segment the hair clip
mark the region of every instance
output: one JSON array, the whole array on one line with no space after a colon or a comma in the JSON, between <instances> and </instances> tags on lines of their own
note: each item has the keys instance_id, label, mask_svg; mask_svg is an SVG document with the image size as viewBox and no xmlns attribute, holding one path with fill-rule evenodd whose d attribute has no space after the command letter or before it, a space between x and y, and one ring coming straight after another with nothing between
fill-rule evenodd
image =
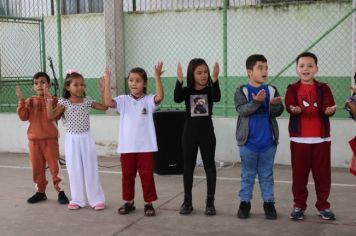
<instances>
[{"instance_id":1,"label":"hair clip","mask_svg":"<svg viewBox=\"0 0 356 236\"><path fill-rule=\"evenodd\" d=\"M71 75L69 74L77 73L75 74L79 74L81 73L77 70L73 69L68 69L68 71L67 69L65 73Z\"/></svg>"}]
</instances>

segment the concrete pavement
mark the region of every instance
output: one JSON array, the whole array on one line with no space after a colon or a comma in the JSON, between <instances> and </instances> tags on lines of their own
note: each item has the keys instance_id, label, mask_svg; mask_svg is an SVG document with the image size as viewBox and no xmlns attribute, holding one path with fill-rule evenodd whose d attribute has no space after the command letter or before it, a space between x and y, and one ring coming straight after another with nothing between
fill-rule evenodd
<instances>
[{"instance_id":1,"label":"concrete pavement","mask_svg":"<svg viewBox=\"0 0 356 236\"><path fill-rule=\"evenodd\" d=\"M333 184L330 199L331 204L337 219L332 222L321 220L316 214L314 184L309 184L309 206L306 212L306 219L300 222L294 222L289 219L292 204L291 185L291 166L275 166L275 182L276 204L278 215L278 220L265 220L258 183L255 184L254 198L252 202L251 218L244 220L238 219L236 215L238 204L237 193L240 187L240 164L218 168L218 176L216 198L217 215L209 217L204 215L206 187L204 170L200 167L196 168L193 191L193 198L194 212L188 216L182 216L178 212L183 196L182 175L156 175L155 178L159 200L154 203L157 211L157 217L144 217L142 191L138 177L136 187L136 211L131 214L123 216L117 214L117 208L122 204L121 195L121 172L119 157L99 157L101 180L106 197L107 208L103 211L97 212L87 207L76 211L69 211L66 207L57 203L57 195L50 180L46 191L48 200L40 203L30 205L25 200L35 192L32 180L31 170L27 154L0 153L0 180L1 184L0 201L0 236L15 235L82 235L86 236L97 235L230 235L348 235L356 235L356 177L349 174L347 169L337 168L332 171ZM64 169L63 173L66 181L65 192L70 196L67 174Z\"/></svg>"}]
</instances>

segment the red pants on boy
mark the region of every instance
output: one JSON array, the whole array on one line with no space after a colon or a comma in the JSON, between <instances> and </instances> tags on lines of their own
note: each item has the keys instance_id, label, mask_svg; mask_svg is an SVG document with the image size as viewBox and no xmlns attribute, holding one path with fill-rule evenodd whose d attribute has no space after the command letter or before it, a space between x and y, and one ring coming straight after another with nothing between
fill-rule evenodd
<instances>
[{"instance_id":1,"label":"red pants on boy","mask_svg":"<svg viewBox=\"0 0 356 236\"><path fill-rule=\"evenodd\" d=\"M331 142L326 141L321 143L309 144L293 142L292 140L291 145L291 156L293 177L292 190L294 198L294 207L304 209L307 207L307 202L308 192L307 188L309 172L311 171L313 176L317 198L315 206L320 211L330 208L330 204L327 200L329 196L331 187L331 157L330 153L331 147Z\"/></svg>"}]
</instances>

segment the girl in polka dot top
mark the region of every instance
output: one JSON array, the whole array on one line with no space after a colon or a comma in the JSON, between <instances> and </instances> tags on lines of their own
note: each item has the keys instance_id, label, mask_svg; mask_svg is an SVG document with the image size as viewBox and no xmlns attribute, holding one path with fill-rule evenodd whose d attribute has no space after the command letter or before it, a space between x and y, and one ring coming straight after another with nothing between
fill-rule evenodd
<instances>
[{"instance_id":1,"label":"girl in polka dot top","mask_svg":"<svg viewBox=\"0 0 356 236\"><path fill-rule=\"evenodd\" d=\"M89 111L93 108L99 110L107 110L107 106L92 100L93 99L85 95L85 85L83 76L79 72L71 70L67 74L64 82L63 93L63 97L59 99L57 107L52 108L51 96L47 88L45 91L45 96L47 99L47 114L49 118L55 117L61 115L66 130L65 141L65 148L66 164L69 178L71 194L72 199L68 205L68 209L73 210L81 208L86 205L86 201L84 191L86 191L87 200L90 206L96 210L103 210L105 207L105 197L101 185L98 173L98 167L96 149L94 140L90 133Z\"/></svg>"},{"instance_id":2,"label":"girl in polka dot top","mask_svg":"<svg viewBox=\"0 0 356 236\"><path fill-rule=\"evenodd\" d=\"M118 214L127 214L135 210L134 200L135 186L135 178L138 171L142 183L144 202L144 212L145 216L154 216L155 212L152 203L157 197L153 174L153 152L158 151L157 146L155 129L153 119L153 113L163 99L163 89L160 77L162 73L163 62L159 62L155 67L155 73L156 95L150 95L146 94L147 84L147 73L141 68L134 68L129 72L128 79L128 86L131 93L128 95L121 95L114 98L111 97L110 84L111 76L108 70L103 77L104 83L104 96L106 105L115 109L120 114L118 150L121 155L122 179L122 191L124 203L118 210Z\"/></svg>"}]
</instances>

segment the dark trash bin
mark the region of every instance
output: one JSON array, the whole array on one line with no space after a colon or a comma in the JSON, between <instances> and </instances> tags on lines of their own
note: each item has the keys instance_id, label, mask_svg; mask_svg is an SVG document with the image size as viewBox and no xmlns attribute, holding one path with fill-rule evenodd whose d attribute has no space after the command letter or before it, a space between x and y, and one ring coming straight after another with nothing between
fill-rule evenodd
<instances>
[{"instance_id":1,"label":"dark trash bin","mask_svg":"<svg viewBox=\"0 0 356 236\"><path fill-rule=\"evenodd\" d=\"M168 110L166 111L156 111L153 115L157 139L158 151L154 153L154 169L155 173L164 175L173 174L183 174L183 157L182 144L181 140L185 119L185 112L177 110Z\"/></svg>"}]
</instances>

